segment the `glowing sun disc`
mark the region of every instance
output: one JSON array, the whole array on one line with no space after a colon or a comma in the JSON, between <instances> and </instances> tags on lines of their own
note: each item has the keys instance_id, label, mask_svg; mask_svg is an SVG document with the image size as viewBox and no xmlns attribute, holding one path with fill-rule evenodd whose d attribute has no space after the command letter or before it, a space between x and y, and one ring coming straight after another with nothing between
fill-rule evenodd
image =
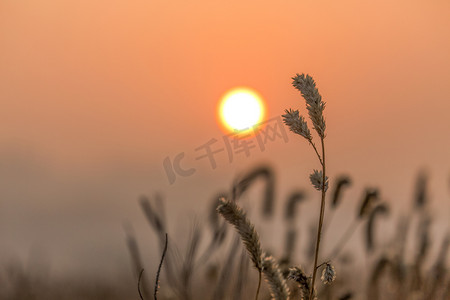
<instances>
[{"instance_id":1,"label":"glowing sun disc","mask_svg":"<svg viewBox=\"0 0 450 300\"><path fill-rule=\"evenodd\" d=\"M252 127L262 122L265 114L265 105L260 95L252 89L244 87L235 88L227 92L222 98L219 107L219 115L222 123L230 132L243 132L251 130Z\"/></svg>"}]
</instances>

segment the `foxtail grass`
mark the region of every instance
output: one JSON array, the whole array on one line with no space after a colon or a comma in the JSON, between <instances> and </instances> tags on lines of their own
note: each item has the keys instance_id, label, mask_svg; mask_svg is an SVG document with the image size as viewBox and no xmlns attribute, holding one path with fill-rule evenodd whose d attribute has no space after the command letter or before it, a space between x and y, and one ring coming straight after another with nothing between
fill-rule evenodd
<instances>
[{"instance_id":1,"label":"foxtail grass","mask_svg":"<svg viewBox=\"0 0 450 300\"><path fill-rule=\"evenodd\" d=\"M313 291L315 283L320 246L321 236L325 210L325 197L328 186L328 178L326 174L325 144L324 144L326 125L323 113L325 108L325 104L317 88L314 80L311 76L303 74L297 74L293 79L292 85L300 91L302 96L305 100L309 118L319 138L321 146L321 153L319 153L308 125L304 117L300 115L298 110L287 109L283 115L284 121L291 131L305 138L312 147L316 154L321 166L321 170L314 170L310 177L311 183L315 189L321 192L321 200L314 258L314 263L312 279L312 287L309 299L313 299Z\"/></svg>"},{"instance_id":2,"label":"foxtail grass","mask_svg":"<svg viewBox=\"0 0 450 300\"><path fill-rule=\"evenodd\" d=\"M307 276L305 272L299 267L294 267L289 270L288 280L289 279L295 281L298 285L300 289L301 295L301 300L305 300L309 298L311 294L314 294L313 288L311 284L311 278Z\"/></svg>"},{"instance_id":3,"label":"foxtail grass","mask_svg":"<svg viewBox=\"0 0 450 300\"><path fill-rule=\"evenodd\" d=\"M265 256L263 262L263 273L267 282L268 282L272 299L275 300L289 300L290 292L283 275L282 274L278 265L278 264L272 256Z\"/></svg>"},{"instance_id":4,"label":"foxtail grass","mask_svg":"<svg viewBox=\"0 0 450 300\"><path fill-rule=\"evenodd\" d=\"M235 202L226 200L221 197L221 204L217 208L218 213L229 223L233 225L238 233L246 249L248 254L252 261L254 266L257 270L259 275L258 280L258 286L256 291L255 300L258 299L261 283L261 279L263 270L263 252L261 248L259 236L256 231L253 224L250 223L242 209L237 206Z\"/></svg>"},{"instance_id":5,"label":"foxtail grass","mask_svg":"<svg viewBox=\"0 0 450 300\"><path fill-rule=\"evenodd\" d=\"M242 295L244 290L245 285L247 282L249 266L249 260L247 257L246 251L242 249L242 252L240 256L239 267L238 271L237 278L234 290L234 295L233 299L238 300L242 299Z\"/></svg>"}]
</instances>

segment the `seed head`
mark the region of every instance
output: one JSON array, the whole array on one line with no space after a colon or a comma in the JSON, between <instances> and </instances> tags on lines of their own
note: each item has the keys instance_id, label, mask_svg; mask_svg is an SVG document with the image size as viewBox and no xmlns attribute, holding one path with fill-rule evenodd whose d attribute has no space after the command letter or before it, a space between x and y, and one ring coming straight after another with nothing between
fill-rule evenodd
<instances>
[{"instance_id":1,"label":"seed head","mask_svg":"<svg viewBox=\"0 0 450 300\"><path fill-rule=\"evenodd\" d=\"M303 270L298 267L294 267L289 269L289 273L288 278L297 282L299 286L301 291L302 297L301 299L308 299L309 296L311 291L311 278L307 276Z\"/></svg>"},{"instance_id":2,"label":"seed head","mask_svg":"<svg viewBox=\"0 0 450 300\"><path fill-rule=\"evenodd\" d=\"M323 186L323 175L322 171L314 170L312 174L310 174L310 180L312 184L316 190L321 191ZM325 176L325 187L324 185L325 191L327 191L328 187L328 176Z\"/></svg>"},{"instance_id":3,"label":"seed head","mask_svg":"<svg viewBox=\"0 0 450 300\"><path fill-rule=\"evenodd\" d=\"M289 273L288 278L289 279L293 280L300 284L304 284L307 283L308 278L302 269L298 267L293 267L289 269Z\"/></svg>"},{"instance_id":4,"label":"seed head","mask_svg":"<svg viewBox=\"0 0 450 300\"><path fill-rule=\"evenodd\" d=\"M290 293L289 289L283 276L278 264L272 256L265 256L263 262L263 273L269 285L271 294L273 300L288 300Z\"/></svg>"},{"instance_id":5,"label":"seed head","mask_svg":"<svg viewBox=\"0 0 450 300\"><path fill-rule=\"evenodd\" d=\"M295 133L300 135L309 140L313 139L312 138L310 131L304 118L304 117L299 115L299 111L290 109L289 110L285 110L286 114L282 115L284 123L288 126L291 131Z\"/></svg>"},{"instance_id":6,"label":"seed head","mask_svg":"<svg viewBox=\"0 0 450 300\"><path fill-rule=\"evenodd\" d=\"M331 265L332 264L327 263L324 269L323 268L321 279L324 284L330 284L335 280L336 276L335 268Z\"/></svg>"},{"instance_id":7,"label":"seed head","mask_svg":"<svg viewBox=\"0 0 450 300\"><path fill-rule=\"evenodd\" d=\"M228 223L232 224L235 228L240 236L250 257L258 271L262 271L262 258L263 260L262 250L260 244L259 237L254 227L250 222L241 208L237 206L235 202L226 200L221 197L219 206L217 208L218 213L222 215Z\"/></svg>"},{"instance_id":8,"label":"seed head","mask_svg":"<svg viewBox=\"0 0 450 300\"><path fill-rule=\"evenodd\" d=\"M325 138L325 130L326 126L325 121L323 115L323 111L325 107L325 102L322 101L322 98L316 86L315 82L311 76L303 74L297 74L293 79L292 83L295 88L299 90L306 101L306 104L309 115L315 129L321 138Z\"/></svg>"}]
</instances>

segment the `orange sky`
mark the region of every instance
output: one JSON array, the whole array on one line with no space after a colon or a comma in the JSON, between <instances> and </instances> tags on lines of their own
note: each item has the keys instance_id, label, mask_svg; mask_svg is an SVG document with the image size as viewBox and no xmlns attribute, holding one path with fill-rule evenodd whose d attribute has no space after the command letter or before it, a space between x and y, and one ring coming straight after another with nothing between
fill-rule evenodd
<instances>
[{"instance_id":1,"label":"orange sky","mask_svg":"<svg viewBox=\"0 0 450 300\"><path fill-rule=\"evenodd\" d=\"M100 248L122 247L121 223L127 219L139 219L138 224L145 224L136 202L137 195L159 191L167 195L169 208L186 207L195 200L204 203L213 192L229 186L234 175L262 161L268 161L276 167L279 177L280 193L296 186L308 187L306 180L311 169L317 166L311 151L303 141L289 134L289 143L276 142L265 151L230 163L223 156L214 171L205 163L196 162L194 149L212 138L221 139L223 134L216 122L216 106L224 92L235 86L248 86L259 92L267 101L269 117L275 117L290 107L304 109L304 103L290 83L294 73L309 73L316 79L319 89L327 104L325 113L328 127L327 145L330 175L347 172L355 178L357 191L368 184L382 187L388 201L408 202L415 176L420 168L427 168L431 175L434 201L448 206L448 193L450 134L450 3L444 0L424 1L192 1L7 1L0 2L0 179L6 185L0 190L0 231L6 240L0 251L8 253L20 248L25 256L33 242L54 249L56 258L63 266L71 266L71 259L61 254L67 246L75 253L92 253L81 244L85 239L94 241L96 233L108 231ZM187 161L199 168L196 174L169 185L161 162L166 156L172 157L183 151L187 153ZM72 244L67 245L67 232L72 234ZM53 229L48 223L64 224Z\"/></svg>"}]
</instances>

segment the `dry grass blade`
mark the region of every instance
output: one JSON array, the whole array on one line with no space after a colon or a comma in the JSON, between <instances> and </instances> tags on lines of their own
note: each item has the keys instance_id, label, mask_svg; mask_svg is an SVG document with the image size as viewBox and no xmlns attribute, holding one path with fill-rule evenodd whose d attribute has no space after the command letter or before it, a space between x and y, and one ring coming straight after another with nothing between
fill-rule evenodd
<instances>
[{"instance_id":1,"label":"dry grass blade","mask_svg":"<svg viewBox=\"0 0 450 300\"><path fill-rule=\"evenodd\" d=\"M273 257L269 256L264 258L263 263L263 273L265 278L269 285L272 299L277 300L285 300L289 299L290 292L288 288L285 280L277 263Z\"/></svg>"}]
</instances>

